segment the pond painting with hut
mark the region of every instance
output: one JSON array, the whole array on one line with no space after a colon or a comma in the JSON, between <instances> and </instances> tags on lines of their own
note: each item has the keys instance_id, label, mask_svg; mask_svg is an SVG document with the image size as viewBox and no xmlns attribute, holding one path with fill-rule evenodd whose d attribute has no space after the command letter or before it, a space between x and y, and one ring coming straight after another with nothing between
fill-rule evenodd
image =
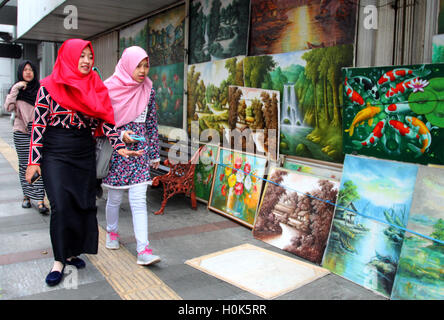
<instances>
[{"instance_id":1,"label":"pond painting with hut","mask_svg":"<svg viewBox=\"0 0 444 320\"><path fill-rule=\"evenodd\" d=\"M339 275L386 297L390 297L397 268L405 231L397 227L405 228L407 225L417 172L417 166L410 164L377 159L360 157L347 155L344 162L344 168L336 204L336 208L328 244L323 259L322 266Z\"/></svg>"}]
</instances>

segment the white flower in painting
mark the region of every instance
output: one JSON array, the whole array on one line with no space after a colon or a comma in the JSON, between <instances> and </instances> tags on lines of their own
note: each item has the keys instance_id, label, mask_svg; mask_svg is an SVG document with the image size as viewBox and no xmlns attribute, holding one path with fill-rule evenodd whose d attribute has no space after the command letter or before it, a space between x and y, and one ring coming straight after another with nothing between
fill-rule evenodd
<instances>
[{"instance_id":1,"label":"white flower in painting","mask_svg":"<svg viewBox=\"0 0 444 320\"><path fill-rule=\"evenodd\" d=\"M247 191L249 191L251 189L252 183L250 176L248 175L245 179L244 185Z\"/></svg>"},{"instance_id":2,"label":"white flower in painting","mask_svg":"<svg viewBox=\"0 0 444 320\"><path fill-rule=\"evenodd\" d=\"M413 93L417 92L418 91L424 92L424 90L423 88L427 86L430 83L426 80L422 80L418 78L415 78L415 79L411 81L412 82L408 84L409 88L413 89Z\"/></svg>"},{"instance_id":3,"label":"white flower in painting","mask_svg":"<svg viewBox=\"0 0 444 320\"><path fill-rule=\"evenodd\" d=\"M236 180L237 182L242 183L245 176L244 172L240 170L239 169L236 175Z\"/></svg>"}]
</instances>

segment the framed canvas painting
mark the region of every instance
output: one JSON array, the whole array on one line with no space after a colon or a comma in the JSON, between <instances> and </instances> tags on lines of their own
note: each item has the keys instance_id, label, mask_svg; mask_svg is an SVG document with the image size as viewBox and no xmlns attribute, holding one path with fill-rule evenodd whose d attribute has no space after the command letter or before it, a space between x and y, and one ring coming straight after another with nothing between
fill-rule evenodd
<instances>
[{"instance_id":1,"label":"framed canvas painting","mask_svg":"<svg viewBox=\"0 0 444 320\"><path fill-rule=\"evenodd\" d=\"M183 112L184 106L183 94L184 82L184 63L173 64L151 67L149 71L149 76L153 83L153 87L156 92L156 107L159 126L163 126L175 128L183 128L184 116Z\"/></svg>"},{"instance_id":2,"label":"framed canvas painting","mask_svg":"<svg viewBox=\"0 0 444 320\"><path fill-rule=\"evenodd\" d=\"M231 148L247 152L263 154L273 160L277 160L279 156L279 123L280 101L280 92L276 90L271 90L233 86L229 86L229 126L231 130L231 137L226 138L231 144ZM237 139L236 135L242 138Z\"/></svg>"},{"instance_id":3,"label":"framed canvas painting","mask_svg":"<svg viewBox=\"0 0 444 320\"><path fill-rule=\"evenodd\" d=\"M219 152L218 162L208 205L208 208L221 214L237 221L252 229L260 198L263 182L262 178L264 177L267 163L267 158L228 149L220 147Z\"/></svg>"},{"instance_id":4,"label":"framed canvas painting","mask_svg":"<svg viewBox=\"0 0 444 320\"><path fill-rule=\"evenodd\" d=\"M211 188L213 183L214 173L216 167L219 147L216 145L209 144L205 144L199 156L199 161L197 165L196 164L194 179L196 196L197 200L198 200L207 204L210 197ZM202 144L199 145L202 146Z\"/></svg>"},{"instance_id":5,"label":"framed canvas painting","mask_svg":"<svg viewBox=\"0 0 444 320\"><path fill-rule=\"evenodd\" d=\"M317 264L321 263L331 226L339 185L338 181L310 175L281 168L273 168L267 179L275 183L267 182L264 191L262 199L254 225L253 234L255 238Z\"/></svg>"},{"instance_id":6,"label":"framed canvas painting","mask_svg":"<svg viewBox=\"0 0 444 320\"><path fill-rule=\"evenodd\" d=\"M345 154L358 154L392 160L423 164L444 164L444 116L444 64L422 64L416 65L359 68L344 68L342 72L344 89L343 94L343 148Z\"/></svg>"},{"instance_id":7,"label":"framed canvas painting","mask_svg":"<svg viewBox=\"0 0 444 320\"><path fill-rule=\"evenodd\" d=\"M217 60L224 59L247 54L248 44L250 4L250 0L190 0L189 23L189 64L193 64Z\"/></svg>"},{"instance_id":8,"label":"framed canvas painting","mask_svg":"<svg viewBox=\"0 0 444 320\"><path fill-rule=\"evenodd\" d=\"M391 296L395 300L444 300L444 280L443 276L444 256L444 212L443 208L444 196L444 168L438 168L419 166L415 188L407 228L413 232L406 232Z\"/></svg>"},{"instance_id":9,"label":"framed canvas painting","mask_svg":"<svg viewBox=\"0 0 444 320\"><path fill-rule=\"evenodd\" d=\"M139 22L125 28L119 31L119 55L121 58L124 49L134 45L142 47L145 50L147 50L147 20L143 20Z\"/></svg>"},{"instance_id":10,"label":"framed canvas painting","mask_svg":"<svg viewBox=\"0 0 444 320\"><path fill-rule=\"evenodd\" d=\"M184 61L184 49L185 27L185 5L181 5L179 6L148 18L148 29L147 33L148 39L148 52L151 67L162 65L167 65L185 62Z\"/></svg>"},{"instance_id":11,"label":"framed canvas painting","mask_svg":"<svg viewBox=\"0 0 444 320\"><path fill-rule=\"evenodd\" d=\"M326 1L272 0L251 0L251 29L249 43L249 55L273 54L333 46L343 44L350 44L354 42L357 11L357 1L330 0Z\"/></svg>"},{"instance_id":12,"label":"framed canvas painting","mask_svg":"<svg viewBox=\"0 0 444 320\"><path fill-rule=\"evenodd\" d=\"M356 156L346 155L342 177L336 204L336 208L329 239L323 258L322 266L330 271L369 289L386 297L390 297L404 237L404 231L396 226L406 228L408 220L416 178L418 166L413 164Z\"/></svg>"}]
</instances>

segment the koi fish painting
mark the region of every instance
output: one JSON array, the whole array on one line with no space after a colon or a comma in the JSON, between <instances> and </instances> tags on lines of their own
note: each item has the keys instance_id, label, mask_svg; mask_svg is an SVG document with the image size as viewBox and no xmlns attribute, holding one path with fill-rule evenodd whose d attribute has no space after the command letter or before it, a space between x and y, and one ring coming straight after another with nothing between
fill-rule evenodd
<instances>
[{"instance_id":1,"label":"koi fish painting","mask_svg":"<svg viewBox=\"0 0 444 320\"><path fill-rule=\"evenodd\" d=\"M343 150L345 154L358 154L393 160L424 164L444 164L444 108L444 64L426 64L422 65L358 68L343 68Z\"/></svg>"}]
</instances>

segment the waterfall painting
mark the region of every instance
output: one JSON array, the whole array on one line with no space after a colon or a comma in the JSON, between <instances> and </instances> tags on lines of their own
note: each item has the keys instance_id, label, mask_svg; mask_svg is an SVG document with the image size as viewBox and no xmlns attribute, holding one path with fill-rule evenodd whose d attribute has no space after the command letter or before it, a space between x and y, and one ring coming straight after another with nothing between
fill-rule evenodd
<instances>
[{"instance_id":1,"label":"waterfall painting","mask_svg":"<svg viewBox=\"0 0 444 320\"><path fill-rule=\"evenodd\" d=\"M317 264L321 263L330 230L339 185L338 181L318 177L281 168L273 168L268 179L274 183L267 182L252 232L255 238Z\"/></svg>"},{"instance_id":2,"label":"waterfall painting","mask_svg":"<svg viewBox=\"0 0 444 320\"><path fill-rule=\"evenodd\" d=\"M231 137L226 137L231 143L232 148L247 152L269 156L272 160L276 160L279 156L279 139L278 141L279 127L280 92L275 90L270 90L233 86L229 86L229 124L231 131ZM237 134L242 139L237 138Z\"/></svg>"},{"instance_id":3,"label":"waterfall painting","mask_svg":"<svg viewBox=\"0 0 444 320\"><path fill-rule=\"evenodd\" d=\"M247 55L248 43L250 4L250 0L190 0L189 37L189 64L193 64L229 58L241 55Z\"/></svg>"},{"instance_id":4,"label":"waterfall painting","mask_svg":"<svg viewBox=\"0 0 444 320\"><path fill-rule=\"evenodd\" d=\"M344 45L325 48L271 55L246 57L244 61L244 72L245 86L264 89L277 90L281 93L280 143L279 150L281 154L296 156L331 162L341 163L344 156L342 152L342 116L341 112L342 98L341 68L353 65L353 45Z\"/></svg>"},{"instance_id":5,"label":"waterfall painting","mask_svg":"<svg viewBox=\"0 0 444 320\"><path fill-rule=\"evenodd\" d=\"M407 228L417 233L406 232L393 288L391 299L398 300L444 300L444 276L443 272L444 260L444 220L443 204L444 200L444 169L423 166L419 166L417 178ZM419 233L442 242L441 243L419 236Z\"/></svg>"},{"instance_id":6,"label":"waterfall painting","mask_svg":"<svg viewBox=\"0 0 444 320\"><path fill-rule=\"evenodd\" d=\"M249 51L249 55L275 54L317 48L353 43L355 36L355 30L357 7L357 1L344 0L251 0L251 31Z\"/></svg>"},{"instance_id":7,"label":"waterfall painting","mask_svg":"<svg viewBox=\"0 0 444 320\"><path fill-rule=\"evenodd\" d=\"M346 155L344 165L341 182L336 203L336 208L328 243L323 259L322 266L332 272L386 297L390 297L405 235L405 231L400 228L406 228L413 197L418 166L413 164L356 156Z\"/></svg>"}]
</instances>

